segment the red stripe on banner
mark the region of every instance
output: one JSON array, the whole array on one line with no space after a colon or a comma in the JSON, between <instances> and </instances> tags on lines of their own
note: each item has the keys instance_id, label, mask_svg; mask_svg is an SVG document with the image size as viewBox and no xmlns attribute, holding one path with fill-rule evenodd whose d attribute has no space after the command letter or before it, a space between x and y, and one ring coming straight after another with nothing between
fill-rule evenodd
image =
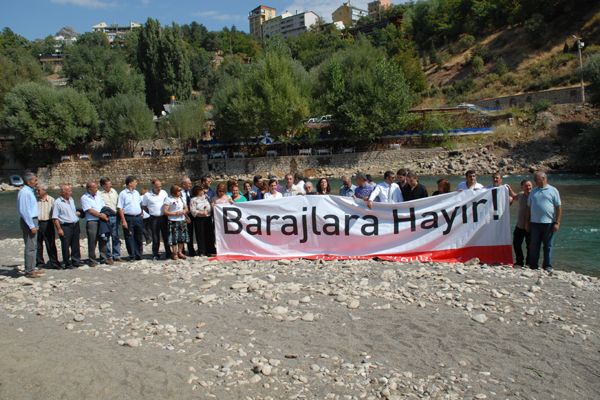
<instances>
[{"instance_id":1,"label":"red stripe on banner","mask_svg":"<svg viewBox=\"0 0 600 400\"><path fill-rule=\"evenodd\" d=\"M477 246L446 250L439 250L427 252L418 252L398 254L371 255L359 256L347 256L322 254L316 255L310 255L299 257L272 257L237 255L229 255L225 254L216 256L210 260L228 261L235 260L257 260L306 259L340 260L351 259L368 259L377 258L388 261L409 262L419 261L424 262L434 261L435 262L465 262L477 257L482 263L511 265L513 264L512 251L512 245L497 245L495 246Z\"/></svg>"}]
</instances>

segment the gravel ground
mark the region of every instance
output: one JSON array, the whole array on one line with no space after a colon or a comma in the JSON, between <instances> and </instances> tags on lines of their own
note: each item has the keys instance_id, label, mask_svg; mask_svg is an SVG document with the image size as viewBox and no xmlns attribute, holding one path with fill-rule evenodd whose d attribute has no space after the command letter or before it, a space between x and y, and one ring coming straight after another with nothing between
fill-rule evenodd
<instances>
[{"instance_id":1,"label":"gravel ground","mask_svg":"<svg viewBox=\"0 0 600 400\"><path fill-rule=\"evenodd\" d=\"M412 263L408 264L373 261L306 261L221 262L200 258L176 261L142 261L66 271L47 270L43 278L30 280L20 275L23 241L11 239L1 241L0 282L0 360L0 399L400 399L600 399L600 282L596 278L558 271L549 276L543 272L477 264Z\"/></svg>"}]
</instances>

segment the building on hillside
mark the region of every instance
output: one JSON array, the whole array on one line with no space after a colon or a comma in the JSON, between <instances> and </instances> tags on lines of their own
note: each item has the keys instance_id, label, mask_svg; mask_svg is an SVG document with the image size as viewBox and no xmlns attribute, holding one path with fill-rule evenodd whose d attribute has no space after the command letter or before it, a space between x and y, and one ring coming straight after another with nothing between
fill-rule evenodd
<instances>
[{"instance_id":1,"label":"building on hillside","mask_svg":"<svg viewBox=\"0 0 600 400\"><path fill-rule=\"evenodd\" d=\"M332 13L332 18L333 22L342 22L346 28L352 27L360 18L368 15L368 11L351 6L349 2L346 2Z\"/></svg>"},{"instance_id":2,"label":"building on hillside","mask_svg":"<svg viewBox=\"0 0 600 400\"><path fill-rule=\"evenodd\" d=\"M281 15L267 21L262 25L263 34L262 38L267 39L275 36L279 36L286 38L297 36L309 30L313 25L317 24L319 20L319 16L315 13L311 11L299 13L293 15L287 12L286 12Z\"/></svg>"},{"instance_id":3,"label":"building on hillside","mask_svg":"<svg viewBox=\"0 0 600 400\"><path fill-rule=\"evenodd\" d=\"M248 18L249 20L250 35L257 40L261 40L263 36L263 31L262 27L265 22L276 17L276 9L271 7L261 5L250 11Z\"/></svg>"},{"instance_id":4,"label":"building on hillside","mask_svg":"<svg viewBox=\"0 0 600 400\"><path fill-rule=\"evenodd\" d=\"M113 43L115 40L133 30L133 29L141 27L141 24L134 22L130 22L129 25L123 25L123 26L116 24L109 25L104 22L102 22L93 26L92 27L92 32L101 32L107 35L109 43Z\"/></svg>"},{"instance_id":5,"label":"building on hillside","mask_svg":"<svg viewBox=\"0 0 600 400\"><path fill-rule=\"evenodd\" d=\"M382 13L392 5L391 0L378 0L368 3L368 15L373 18L377 20L381 19L382 15Z\"/></svg>"}]
</instances>

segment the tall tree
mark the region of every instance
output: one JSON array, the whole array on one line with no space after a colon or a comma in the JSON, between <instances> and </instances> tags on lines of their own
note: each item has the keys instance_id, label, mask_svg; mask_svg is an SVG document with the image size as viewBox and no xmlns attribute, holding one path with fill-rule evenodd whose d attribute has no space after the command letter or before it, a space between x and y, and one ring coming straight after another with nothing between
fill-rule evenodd
<instances>
[{"instance_id":1,"label":"tall tree","mask_svg":"<svg viewBox=\"0 0 600 400\"><path fill-rule=\"evenodd\" d=\"M352 47L338 52L316 69L313 94L318 100L317 107L322 113L332 114L338 130L354 140L365 139L373 139L387 132L392 132L402 129L408 121L407 112L413 100L413 93L405 78L403 71L397 63L387 60L383 51L375 48L366 40L362 40Z\"/></svg>"},{"instance_id":2,"label":"tall tree","mask_svg":"<svg viewBox=\"0 0 600 400\"><path fill-rule=\"evenodd\" d=\"M177 105L174 109L167 117L162 119L165 122L161 125L161 129L170 137L185 139L198 139L204 129L205 121L205 105L203 101L199 100L190 100Z\"/></svg>"},{"instance_id":3,"label":"tall tree","mask_svg":"<svg viewBox=\"0 0 600 400\"><path fill-rule=\"evenodd\" d=\"M153 120L153 114L141 97L128 94L119 94L104 101L102 107L102 115L104 123L103 138L105 143L115 148L122 148L133 149L137 143L142 140L152 138L155 133L155 126Z\"/></svg>"},{"instance_id":4,"label":"tall tree","mask_svg":"<svg viewBox=\"0 0 600 400\"><path fill-rule=\"evenodd\" d=\"M70 88L58 90L39 83L27 83L18 85L6 96L4 109L0 119L7 130L16 136L16 142L22 149L39 149L64 150L73 145L83 143L91 138L97 132L98 119L96 110L85 96Z\"/></svg>"}]
</instances>

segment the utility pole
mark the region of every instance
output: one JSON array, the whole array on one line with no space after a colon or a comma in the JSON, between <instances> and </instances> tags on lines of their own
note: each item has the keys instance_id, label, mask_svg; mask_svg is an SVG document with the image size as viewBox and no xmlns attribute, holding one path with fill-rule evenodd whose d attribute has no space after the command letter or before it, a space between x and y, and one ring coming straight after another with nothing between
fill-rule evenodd
<instances>
[{"instance_id":1,"label":"utility pole","mask_svg":"<svg viewBox=\"0 0 600 400\"><path fill-rule=\"evenodd\" d=\"M578 36L572 35L573 38L577 40L577 44L579 60L580 64L580 76L581 92L582 104L585 104L585 92L584 81L583 70L582 53L582 49L584 46L584 44Z\"/></svg>"}]
</instances>

